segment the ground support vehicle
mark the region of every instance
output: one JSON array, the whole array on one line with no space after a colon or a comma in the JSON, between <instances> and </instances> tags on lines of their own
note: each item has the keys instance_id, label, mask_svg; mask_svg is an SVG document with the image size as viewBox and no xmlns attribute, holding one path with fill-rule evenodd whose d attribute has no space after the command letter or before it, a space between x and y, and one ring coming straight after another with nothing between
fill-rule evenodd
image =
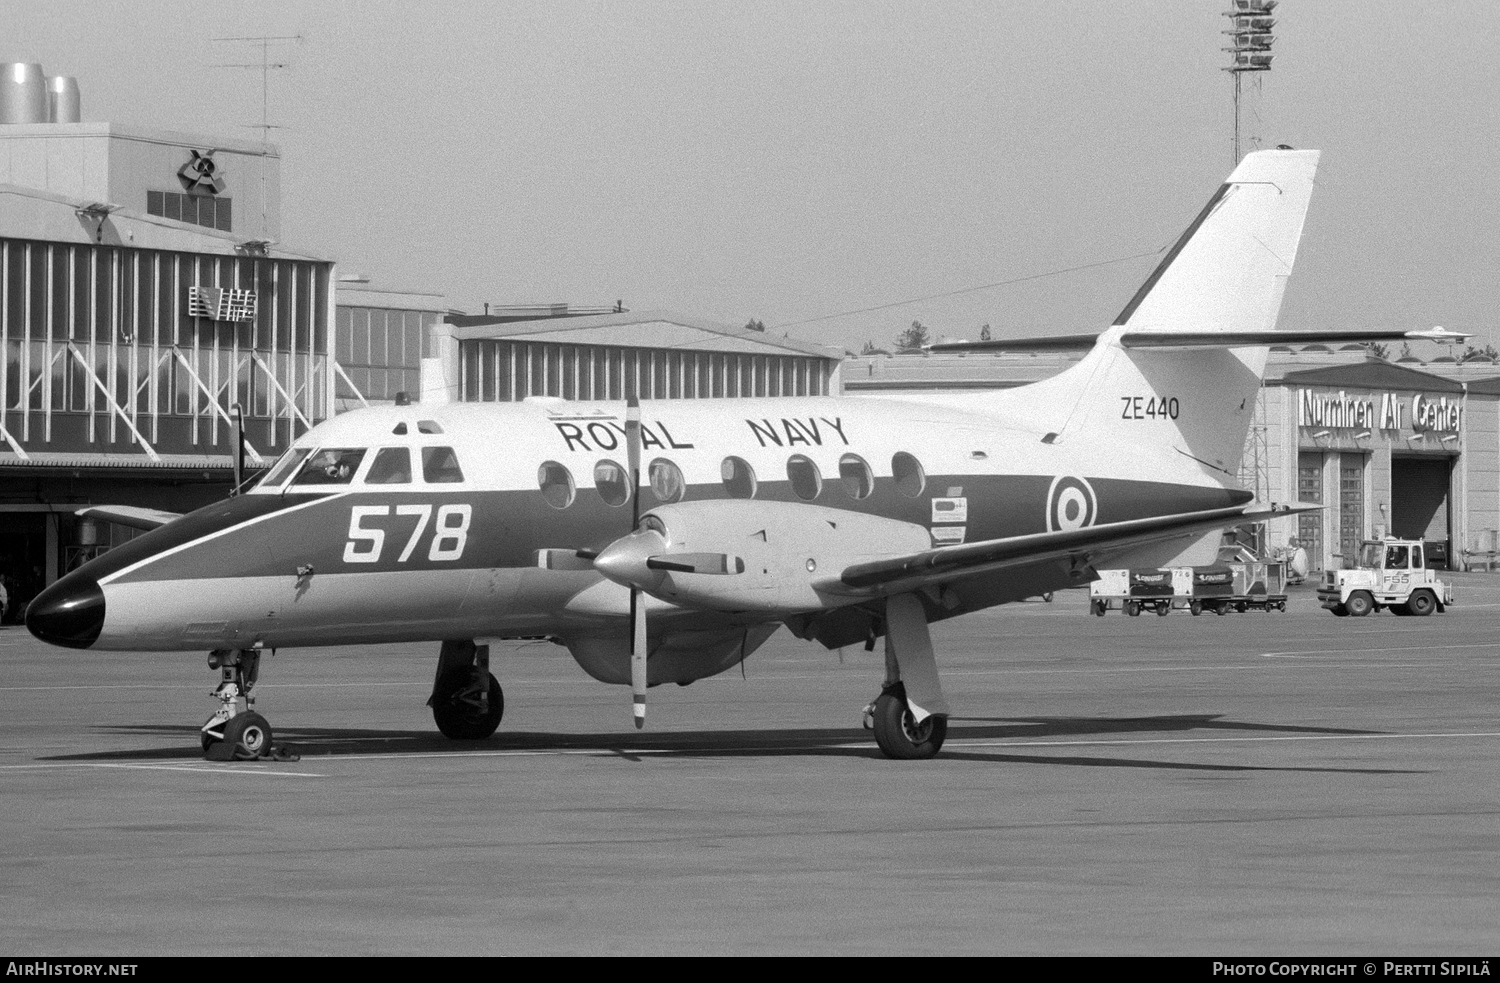
<instances>
[{"instance_id":1,"label":"ground support vehicle","mask_svg":"<svg viewBox=\"0 0 1500 983\"><path fill-rule=\"evenodd\" d=\"M1362 542L1357 565L1352 568L1325 570L1317 594L1320 604L1338 616L1362 616L1387 608L1397 615L1426 616L1453 603L1453 586L1439 579L1435 571L1427 568L1424 545L1421 540L1388 539Z\"/></svg>"},{"instance_id":2,"label":"ground support vehicle","mask_svg":"<svg viewBox=\"0 0 1500 983\"><path fill-rule=\"evenodd\" d=\"M1195 616L1207 611L1222 615L1230 611L1243 612L1251 610L1285 611L1287 597L1284 591L1284 563L1272 561L1237 562L1204 567L1181 567L1150 570L1100 570L1098 579L1090 585L1090 612L1101 616L1116 605L1128 615L1137 617L1143 610L1152 610L1163 616L1174 607L1187 610Z\"/></svg>"}]
</instances>

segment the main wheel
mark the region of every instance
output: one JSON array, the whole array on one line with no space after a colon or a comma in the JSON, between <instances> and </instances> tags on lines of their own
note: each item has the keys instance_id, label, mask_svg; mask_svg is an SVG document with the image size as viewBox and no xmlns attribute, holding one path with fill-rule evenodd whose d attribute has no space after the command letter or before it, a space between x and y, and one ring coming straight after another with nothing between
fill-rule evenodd
<instances>
[{"instance_id":1,"label":"main wheel","mask_svg":"<svg viewBox=\"0 0 1500 983\"><path fill-rule=\"evenodd\" d=\"M903 687L899 684L884 691L876 701L874 715L874 731L877 743L883 753L892 759L911 760L931 758L938 753L946 737L947 718L931 714L919 724L915 723L907 704Z\"/></svg>"},{"instance_id":2,"label":"main wheel","mask_svg":"<svg viewBox=\"0 0 1500 983\"><path fill-rule=\"evenodd\" d=\"M1345 602L1345 606L1350 616L1357 617L1367 616L1374 610L1374 603L1372 595L1365 591L1354 591Z\"/></svg>"},{"instance_id":3,"label":"main wheel","mask_svg":"<svg viewBox=\"0 0 1500 983\"><path fill-rule=\"evenodd\" d=\"M1409 598L1405 607L1409 614L1415 616L1429 616L1436 608L1436 600L1431 592L1424 590L1414 592ZM1392 611L1399 611L1398 608L1393 607Z\"/></svg>"},{"instance_id":4,"label":"main wheel","mask_svg":"<svg viewBox=\"0 0 1500 983\"><path fill-rule=\"evenodd\" d=\"M267 719L255 712L239 713L225 723L223 743L230 749L230 756L235 760L254 760L267 755L271 749L273 733Z\"/></svg>"},{"instance_id":5,"label":"main wheel","mask_svg":"<svg viewBox=\"0 0 1500 983\"><path fill-rule=\"evenodd\" d=\"M445 675L439 684L432 705L434 719L442 735L455 740L482 740L492 735L498 727L503 715L504 704L501 686L493 675L472 669L462 669Z\"/></svg>"}]
</instances>

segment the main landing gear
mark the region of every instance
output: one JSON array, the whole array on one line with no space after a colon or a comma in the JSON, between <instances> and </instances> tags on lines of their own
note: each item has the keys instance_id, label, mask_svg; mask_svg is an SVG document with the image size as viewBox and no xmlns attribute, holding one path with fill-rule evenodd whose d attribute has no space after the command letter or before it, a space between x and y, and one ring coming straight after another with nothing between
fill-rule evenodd
<instances>
[{"instance_id":1,"label":"main landing gear","mask_svg":"<svg viewBox=\"0 0 1500 983\"><path fill-rule=\"evenodd\" d=\"M295 760L295 756L273 747L273 732L266 718L252 710L255 701L252 690L258 678L261 649L216 650L207 657L210 668L219 670L221 681L212 694L220 701L220 707L201 728L201 744L205 759L215 761L252 760L264 757L275 757L281 760Z\"/></svg>"},{"instance_id":2,"label":"main landing gear","mask_svg":"<svg viewBox=\"0 0 1500 983\"><path fill-rule=\"evenodd\" d=\"M503 692L497 680L489 671L489 645L476 645L471 639L442 642L432 695L428 702L439 730L444 736L457 740L481 740L489 737L496 731L503 715L504 705Z\"/></svg>"},{"instance_id":3,"label":"main landing gear","mask_svg":"<svg viewBox=\"0 0 1500 983\"><path fill-rule=\"evenodd\" d=\"M886 679L880 695L863 710L863 725L874 732L877 744L883 753L890 758L910 760L932 758L940 750L946 737L948 705L940 687L924 609L916 596L908 594L889 598L886 609Z\"/></svg>"}]
</instances>

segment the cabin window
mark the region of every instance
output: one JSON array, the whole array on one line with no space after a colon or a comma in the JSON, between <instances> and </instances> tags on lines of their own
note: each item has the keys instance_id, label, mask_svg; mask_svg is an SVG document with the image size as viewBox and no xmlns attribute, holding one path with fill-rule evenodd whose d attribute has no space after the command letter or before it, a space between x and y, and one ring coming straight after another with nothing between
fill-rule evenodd
<instances>
[{"instance_id":1,"label":"cabin window","mask_svg":"<svg viewBox=\"0 0 1500 983\"><path fill-rule=\"evenodd\" d=\"M794 494L799 498L806 501L814 500L821 491L822 483L821 475L817 466L810 458L802 455L794 455L787 462L787 476Z\"/></svg>"},{"instance_id":2,"label":"cabin window","mask_svg":"<svg viewBox=\"0 0 1500 983\"><path fill-rule=\"evenodd\" d=\"M605 459L597 463L594 470L595 487L601 499L610 507L617 507L626 503L630 497L630 478L625 468L615 461Z\"/></svg>"},{"instance_id":3,"label":"cabin window","mask_svg":"<svg viewBox=\"0 0 1500 983\"><path fill-rule=\"evenodd\" d=\"M268 488L277 487L284 483L288 478L311 452L311 448L291 448L283 454L260 483L260 487Z\"/></svg>"},{"instance_id":4,"label":"cabin window","mask_svg":"<svg viewBox=\"0 0 1500 983\"><path fill-rule=\"evenodd\" d=\"M742 458L731 456L724 459L721 466L721 475L726 491L731 498L744 499L754 498L757 488L756 476L750 464Z\"/></svg>"},{"instance_id":5,"label":"cabin window","mask_svg":"<svg viewBox=\"0 0 1500 983\"><path fill-rule=\"evenodd\" d=\"M685 495L685 481L679 466L664 457L652 460L648 469L649 482L654 496L660 503L673 503L681 500Z\"/></svg>"},{"instance_id":6,"label":"cabin window","mask_svg":"<svg viewBox=\"0 0 1500 983\"><path fill-rule=\"evenodd\" d=\"M897 490L903 496L913 498L920 496L925 488L926 477L920 462L912 455L906 452L897 452L892 458L892 471Z\"/></svg>"},{"instance_id":7,"label":"cabin window","mask_svg":"<svg viewBox=\"0 0 1500 983\"><path fill-rule=\"evenodd\" d=\"M846 493L853 499L860 500L869 496L873 489L873 474L867 462L860 456L853 454L844 454L839 461L840 479Z\"/></svg>"},{"instance_id":8,"label":"cabin window","mask_svg":"<svg viewBox=\"0 0 1500 983\"><path fill-rule=\"evenodd\" d=\"M565 509L573 502L575 495L575 486L570 471L563 465L554 461L546 461L540 467L538 473L538 482L545 501L551 506L558 509Z\"/></svg>"},{"instance_id":9,"label":"cabin window","mask_svg":"<svg viewBox=\"0 0 1500 983\"><path fill-rule=\"evenodd\" d=\"M422 448L423 478L428 483L460 483L464 481L464 475L452 447L436 446Z\"/></svg>"},{"instance_id":10,"label":"cabin window","mask_svg":"<svg viewBox=\"0 0 1500 983\"><path fill-rule=\"evenodd\" d=\"M352 449L325 448L318 451L309 458L293 481L293 485L343 485L350 484L366 453L366 448Z\"/></svg>"},{"instance_id":11,"label":"cabin window","mask_svg":"<svg viewBox=\"0 0 1500 983\"><path fill-rule=\"evenodd\" d=\"M412 480L412 473L410 451L405 447L379 449L364 479L366 484L409 484Z\"/></svg>"}]
</instances>

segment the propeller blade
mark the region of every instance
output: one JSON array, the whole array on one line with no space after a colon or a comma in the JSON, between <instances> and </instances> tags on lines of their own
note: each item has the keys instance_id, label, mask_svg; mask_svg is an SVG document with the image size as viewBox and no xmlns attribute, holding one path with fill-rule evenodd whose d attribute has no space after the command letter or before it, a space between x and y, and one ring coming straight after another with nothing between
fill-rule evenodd
<instances>
[{"instance_id":1,"label":"propeller blade","mask_svg":"<svg viewBox=\"0 0 1500 983\"><path fill-rule=\"evenodd\" d=\"M647 632L644 597L638 587L631 586L631 623L632 634L631 657L631 676L635 725L638 730L644 728L647 679ZM640 490L641 416L638 396L633 392L628 395L626 421L627 461L630 475L632 507L632 534L640 529Z\"/></svg>"},{"instance_id":2,"label":"propeller blade","mask_svg":"<svg viewBox=\"0 0 1500 983\"><path fill-rule=\"evenodd\" d=\"M674 554L659 554L648 557L645 561L645 566L652 570L713 575L738 574L744 572L745 566L744 561L741 557L719 553L676 553Z\"/></svg>"},{"instance_id":3,"label":"propeller blade","mask_svg":"<svg viewBox=\"0 0 1500 983\"><path fill-rule=\"evenodd\" d=\"M640 497L639 490L640 480L641 432L641 413L638 399L632 393L627 402L626 429L627 458L631 484L632 510L632 531L639 528L640 516Z\"/></svg>"},{"instance_id":4,"label":"propeller blade","mask_svg":"<svg viewBox=\"0 0 1500 983\"><path fill-rule=\"evenodd\" d=\"M645 721L647 678L647 631L644 596L639 589L631 588L632 645L631 650L631 677L634 718L636 729L642 729Z\"/></svg>"}]
</instances>

